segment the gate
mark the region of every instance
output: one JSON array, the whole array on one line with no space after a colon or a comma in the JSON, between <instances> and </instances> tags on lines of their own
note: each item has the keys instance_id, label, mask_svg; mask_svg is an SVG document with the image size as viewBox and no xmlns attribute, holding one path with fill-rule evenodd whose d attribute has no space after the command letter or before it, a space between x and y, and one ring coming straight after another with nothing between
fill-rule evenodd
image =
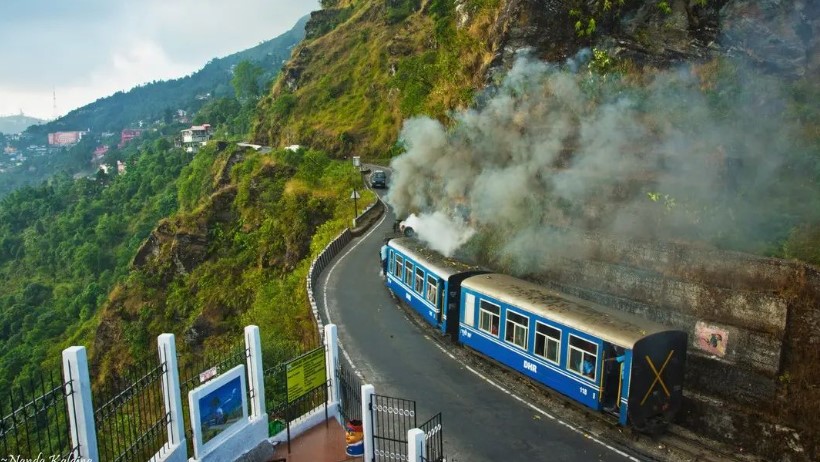
<instances>
[{"instance_id":1,"label":"gate","mask_svg":"<svg viewBox=\"0 0 820 462\"><path fill-rule=\"evenodd\" d=\"M374 458L372 462L383 461L406 461L408 448L407 434L409 430L416 428L416 405L415 401L373 394L371 398L370 406L371 416L373 420L373 438Z\"/></svg>"},{"instance_id":2,"label":"gate","mask_svg":"<svg viewBox=\"0 0 820 462\"><path fill-rule=\"evenodd\" d=\"M424 432L425 436L426 453L425 462L441 462L445 461L443 449L443 437L442 433L443 429L441 412L433 417L419 427Z\"/></svg>"},{"instance_id":3,"label":"gate","mask_svg":"<svg viewBox=\"0 0 820 462\"><path fill-rule=\"evenodd\" d=\"M344 361L339 361L339 367L336 371L336 377L338 380L339 388L340 412L345 423L357 419L360 423L362 419L361 410L362 412L361 399L361 381L350 369Z\"/></svg>"}]
</instances>

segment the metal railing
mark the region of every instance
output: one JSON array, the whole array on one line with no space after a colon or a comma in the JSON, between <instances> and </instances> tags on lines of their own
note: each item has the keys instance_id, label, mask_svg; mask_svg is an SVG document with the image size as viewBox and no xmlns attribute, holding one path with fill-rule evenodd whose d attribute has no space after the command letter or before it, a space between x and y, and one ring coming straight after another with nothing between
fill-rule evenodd
<instances>
[{"instance_id":1,"label":"metal railing","mask_svg":"<svg viewBox=\"0 0 820 462\"><path fill-rule=\"evenodd\" d=\"M407 455L408 447L407 435L410 429L416 428L416 401L374 394L371 398L370 408L373 424L373 448L376 461L387 461L400 460Z\"/></svg>"},{"instance_id":2,"label":"metal railing","mask_svg":"<svg viewBox=\"0 0 820 462\"><path fill-rule=\"evenodd\" d=\"M438 413L419 427L424 433L426 449L426 456L422 459L427 462L442 462L445 460L443 448L443 433L442 414Z\"/></svg>"},{"instance_id":3,"label":"metal railing","mask_svg":"<svg viewBox=\"0 0 820 462\"><path fill-rule=\"evenodd\" d=\"M65 460L76 459L79 455L79 448L72 446L71 432L69 423L71 414L74 410L68 407L66 397L73 393L71 383L65 381L59 372L53 371L30 379L23 384L13 387L0 397L0 458L18 456L22 459L32 459L41 455L47 459L52 456Z\"/></svg>"},{"instance_id":4,"label":"metal railing","mask_svg":"<svg viewBox=\"0 0 820 462\"><path fill-rule=\"evenodd\" d=\"M336 375L339 385L340 414L345 422L353 420L362 421L361 391L362 383L360 378L347 366L345 361L340 361L340 367L336 370Z\"/></svg>"},{"instance_id":5,"label":"metal railing","mask_svg":"<svg viewBox=\"0 0 820 462\"><path fill-rule=\"evenodd\" d=\"M281 419L287 421L292 421L323 404L327 402L327 397L329 378L326 378L325 384L308 391L298 399L288 399L287 378L287 365L289 361L283 361L278 364L264 369L264 375L266 408L271 419ZM298 356L306 355L320 349L324 352L324 347L319 347L307 351Z\"/></svg>"},{"instance_id":6,"label":"metal railing","mask_svg":"<svg viewBox=\"0 0 820 462\"><path fill-rule=\"evenodd\" d=\"M164 362L157 366L151 365L131 369L122 376L107 382L106 386L95 393L97 403L102 403L95 406L94 413L100 459L104 461L148 460L164 447L167 439L166 427L170 418L164 406L162 378L167 369Z\"/></svg>"}]
</instances>

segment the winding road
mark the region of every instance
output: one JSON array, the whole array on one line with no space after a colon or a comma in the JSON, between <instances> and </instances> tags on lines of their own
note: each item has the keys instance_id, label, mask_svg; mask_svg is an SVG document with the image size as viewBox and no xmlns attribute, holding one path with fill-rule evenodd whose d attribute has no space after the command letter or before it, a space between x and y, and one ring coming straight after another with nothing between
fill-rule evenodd
<instances>
[{"instance_id":1,"label":"winding road","mask_svg":"<svg viewBox=\"0 0 820 462\"><path fill-rule=\"evenodd\" d=\"M431 327L421 326L414 322L388 293L379 270L378 257L384 236L392 231L393 213L387 212L364 236L353 240L325 270L318 283L317 303L325 322L336 323L342 352L367 383L373 384L377 393L416 401L419 423L439 412L443 415L444 448L449 462L505 461L639 461L639 457L622 448L600 439L520 397L453 354L431 337L436 335Z\"/></svg>"}]
</instances>

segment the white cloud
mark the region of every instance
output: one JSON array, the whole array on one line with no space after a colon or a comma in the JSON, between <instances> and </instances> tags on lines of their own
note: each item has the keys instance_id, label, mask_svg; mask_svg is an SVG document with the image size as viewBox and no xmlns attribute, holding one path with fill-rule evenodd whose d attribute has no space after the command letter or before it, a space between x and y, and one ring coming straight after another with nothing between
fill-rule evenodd
<instances>
[{"instance_id":1,"label":"white cloud","mask_svg":"<svg viewBox=\"0 0 820 462\"><path fill-rule=\"evenodd\" d=\"M301 16L319 8L319 1L295 2L291 0L236 0L229 2L218 0L147 0L136 3L119 0L4 0L0 4L0 59L4 66L0 77L0 115L20 112L44 118L52 117L52 91L56 88L58 112L62 114L120 90L127 90L142 83L184 76L200 68L211 59L246 49L288 31Z\"/></svg>"}]
</instances>

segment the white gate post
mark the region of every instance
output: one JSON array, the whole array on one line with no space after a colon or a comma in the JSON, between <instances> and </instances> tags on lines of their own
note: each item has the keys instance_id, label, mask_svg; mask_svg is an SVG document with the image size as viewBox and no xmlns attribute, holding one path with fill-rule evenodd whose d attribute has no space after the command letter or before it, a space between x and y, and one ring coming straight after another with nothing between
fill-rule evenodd
<instances>
[{"instance_id":1,"label":"white gate post","mask_svg":"<svg viewBox=\"0 0 820 462\"><path fill-rule=\"evenodd\" d=\"M79 346L72 346L62 351L64 381L69 383L70 391L66 398L69 411L69 419L71 430L71 435L73 447L79 447L79 457L94 462L99 461L95 423L87 356L85 347Z\"/></svg>"},{"instance_id":2,"label":"white gate post","mask_svg":"<svg viewBox=\"0 0 820 462\"><path fill-rule=\"evenodd\" d=\"M265 400L264 379L264 372L262 358L261 340L259 327L255 325L250 325L245 327L245 342L249 355L247 359L248 383L252 398L251 409L252 421L264 416L267 419Z\"/></svg>"},{"instance_id":3,"label":"white gate post","mask_svg":"<svg viewBox=\"0 0 820 462\"><path fill-rule=\"evenodd\" d=\"M420 428L414 428L409 430L407 436L408 446L408 451L407 458L408 462L422 462L422 457L427 457L425 439L425 434Z\"/></svg>"},{"instance_id":4,"label":"white gate post","mask_svg":"<svg viewBox=\"0 0 820 462\"><path fill-rule=\"evenodd\" d=\"M163 395L165 410L171 415L167 424L168 440L170 446L180 445L187 454L184 427L184 419L181 398L177 356L174 334L166 333L157 336L159 360L165 364L165 371L162 377Z\"/></svg>"},{"instance_id":5,"label":"white gate post","mask_svg":"<svg viewBox=\"0 0 820 462\"><path fill-rule=\"evenodd\" d=\"M374 385L366 384L361 386L362 425L363 427L364 449L364 461L372 461L374 457L373 436L374 438L374 424L370 406L372 397L375 393Z\"/></svg>"},{"instance_id":6,"label":"white gate post","mask_svg":"<svg viewBox=\"0 0 820 462\"><path fill-rule=\"evenodd\" d=\"M327 377L331 382L330 392L328 398L329 404L335 402L339 402L340 398L340 390L339 379L335 376L338 365L338 349L337 326L333 324L324 325L324 331L326 362L326 371Z\"/></svg>"}]
</instances>

